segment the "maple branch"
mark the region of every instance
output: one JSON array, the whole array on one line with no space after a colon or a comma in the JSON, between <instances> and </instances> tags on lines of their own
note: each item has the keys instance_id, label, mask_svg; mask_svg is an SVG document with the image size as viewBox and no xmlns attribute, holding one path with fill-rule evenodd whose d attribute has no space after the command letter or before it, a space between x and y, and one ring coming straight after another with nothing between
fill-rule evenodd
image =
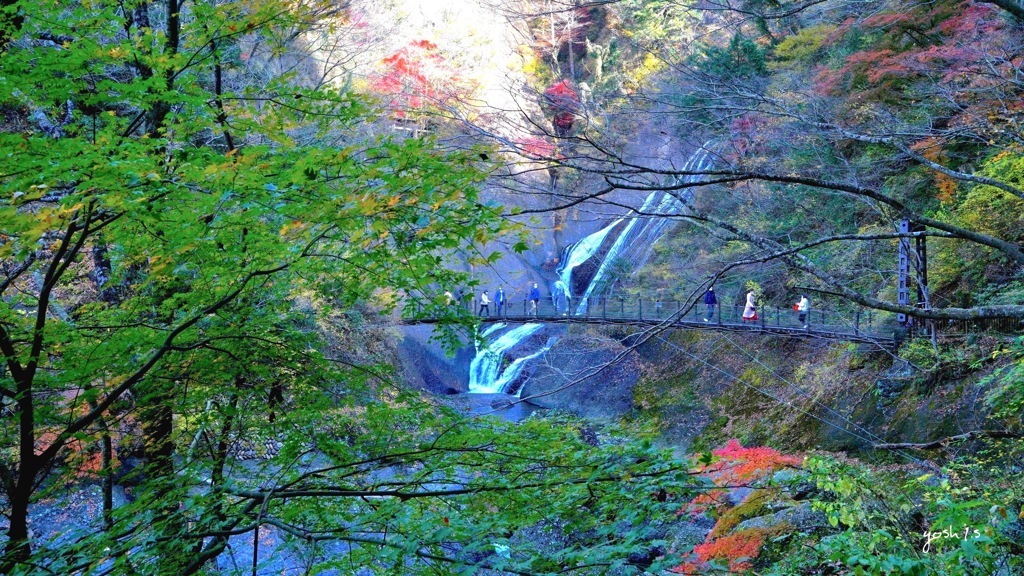
<instances>
[{"instance_id":1,"label":"maple branch","mask_svg":"<svg viewBox=\"0 0 1024 576\"><path fill-rule=\"evenodd\" d=\"M921 164L952 178L992 186L1018 197L1024 200L1024 190L995 179L971 174L951 169L929 159L911 149L903 143L892 137L884 136L875 136L857 133L833 124L824 124L818 123L818 127L830 128L847 138L860 142L872 144L880 144L892 146Z\"/></svg>"},{"instance_id":2,"label":"maple branch","mask_svg":"<svg viewBox=\"0 0 1024 576\"><path fill-rule=\"evenodd\" d=\"M682 217L705 221L732 234L736 237L762 249L779 254L770 259L780 259L792 268L802 271L832 287L840 294L849 300L871 308L910 315L921 318L940 320L973 320L987 318L1003 318L1024 316L1024 305L998 305L969 308L932 308L924 309L911 306L895 304L861 294L849 287L848 283L822 270L809 259L801 254L791 252L788 248L773 240L749 233L728 222L714 218L708 215L695 212ZM690 207L684 198L674 196L681 202Z\"/></svg>"},{"instance_id":3,"label":"maple branch","mask_svg":"<svg viewBox=\"0 0 1024 576\"><path fill-rule=\"evenodd\" d=\"M999 250L1020 264L1024 265L1024 252L1016 244L988 235L925 216L912 210L904 204L885 194L871 188L849 184L827 181L805 176L790 176L755 172L735 171L730 172L738 176L745 175L745 180L756 180L781 183L805 185L811 187L842 192L871 199L891 207L904 216L917 223L951 233L958 237ZM714 174L723 172L709 172Z\"/></svg>"}]
</instances>

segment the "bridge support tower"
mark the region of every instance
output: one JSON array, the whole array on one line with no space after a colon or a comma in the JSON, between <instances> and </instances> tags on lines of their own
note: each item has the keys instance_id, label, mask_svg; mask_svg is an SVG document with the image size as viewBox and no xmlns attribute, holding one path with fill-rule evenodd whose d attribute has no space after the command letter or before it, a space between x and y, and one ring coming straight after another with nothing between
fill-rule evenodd
<instances>
[{"instance_id":1,"label":"bridge support tower","mask_svg":"<svg viewBox=\"0 0 1024 576\"><path fill-rule=\"evenodd\" d=\"M926 293L927 289L927 262L926 235L914 235L915 270L917 295L915 306L920 307L927 307ZM897 303L901 305L910 305L910 269L911 247L910 238L901 237L899 241L898 264L898 288ZM924 232L925 228L922 224L911 223L909 219L900 219L899 228L900 234ZM908 321L908 315L900 312L896 317L900 324L906 325Z\"/></svg>"}]
</instances>

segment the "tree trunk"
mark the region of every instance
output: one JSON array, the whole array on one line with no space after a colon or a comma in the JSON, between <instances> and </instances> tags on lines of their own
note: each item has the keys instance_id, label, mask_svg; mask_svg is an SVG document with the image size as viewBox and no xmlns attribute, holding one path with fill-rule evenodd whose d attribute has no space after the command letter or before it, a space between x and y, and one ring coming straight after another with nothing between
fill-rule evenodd
<instances>
[{"instance_id":1,"label":"tree trunk","mask_svg":"<svg viewBox=\"0 0 1024 576\"><path fill-rule=\"evenodd\" d=\"M103 521L103 526L105 530L110 530L113 526L113 518L112 514L113 506L113 483L114 483L112 462L113 458L113 454L112 439L105 419L101 419L99 423L103 430L101 438L101 455L102 493L103 505L102 509Z\"/></svg>"},{"instance_id":2,"label":"tree trunk","mask_svg":"<svg viewBox=\"0 0 1024 576\"><path fill-rule=\"evenodd\" d=\"M149 507L157 509L157 517L162 520L153 527L159 540L155 545L157 560L157 574L180 574L180 567L188 562L188 554L185 544L178 536L186 530L186 523L180 517L174 460L173 427L173 385L164 380L150 382L150 388L140 396L140 420L143 436L145 485L150 489L143 497L149 499Z\"/></svg>"},{"instance_id":3,"label":"tree trunk","mask_svg":"<svg viewBox=\"0 0 1024 576\"><path fill-rule=\"evenodd\" d=\"M28 528L27 521L29 497L23 490L19 489L15 493L10 495L10 509L9 528L7 534L8 540L5 546L3 561L0 565L0 573L7 574L11 572L14 567L27 561L32 553L28 536Z\"/></svg>"},{"instance_id":4,"label":"tree trunk","mask_svg":"<svg viewBox=\"0 0 1024 576\"><path fill-rule=\"evenodd\" d=\"M19 31L22 26L24 21L24 17L20 11L16 9L17 0L0 0L0 52L4 51L7 44L15 34Z\"/></svg>"},{"instance_id":5,"label":"tree trunk","mask_svg":"<svg viewBox=\"0 0 1024 576\"><path fill-rule=\"evenodd\" d=\"M30 369L24 368L16 370L8 365L17 382L18 397L16 403L19 414L19 457L16 471L7 471L10 476L8 493L10 509L9 526L2 564L0 564L0 573L8 575L16 565L26 562L31 557L31 546L28 530L28 509L39 468L39 464L35 452L35 416L32 384L35 370L34 366Z\"/></svg>"}]
</instances>

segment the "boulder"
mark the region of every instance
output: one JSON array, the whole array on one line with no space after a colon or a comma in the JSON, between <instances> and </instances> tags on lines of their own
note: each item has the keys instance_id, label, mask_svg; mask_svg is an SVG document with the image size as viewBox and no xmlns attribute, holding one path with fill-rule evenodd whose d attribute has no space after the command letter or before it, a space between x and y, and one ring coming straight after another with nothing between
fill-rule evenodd
<instances>
[{"instance_id":1,"label":"boulder","mask_svg":"<svg viewBox=\"0 0 1024 576\"><path fill-rule=\"evenodd\" d=\"M561 409L581 416L599 418L619 417L632 411L634 402L633 391L640 372L640 359L634 351L628 351L619 343L613 340L571 335L562 339L553 347L523 386L520 397L540 407ZM619 361L611 362L624 353Z\"/></svg>"},{"instance_id":2,"label":"boulder","mask_svg":"<svg viewBox=\"0 0 1024 576\"><path fill-rule=\"evenodd\" d=\"M802 502L793 506L786 508L772 514L751 518L740 523L736 527L736 531L756 528L763 529L786 525L794 531L807 531L818 528L824 528L829 526L824 512L814 511L810 502Z\"/></svg>"}]
</instances>

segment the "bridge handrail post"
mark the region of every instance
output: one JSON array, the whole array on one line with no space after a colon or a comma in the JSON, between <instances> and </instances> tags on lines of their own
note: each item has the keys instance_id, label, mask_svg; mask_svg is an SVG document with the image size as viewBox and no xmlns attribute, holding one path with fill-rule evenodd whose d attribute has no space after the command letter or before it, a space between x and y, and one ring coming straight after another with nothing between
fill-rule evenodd
<instances>
[{"instance_id":1,"label":"bridge handrail post","mask_svg":"<svg viewBox=\"0 0 1024 576\"><path fill-rule=\"evenodd\" d=\"M642 297L638 297L638 320L642 320Z\"/></svg>"},{"instance_id":2,"label":"bridge handrail post","mask_svg":"<svg viewBox=\"0 0 1024 576\"><path fill-rule=\"evenodd\" d=\"M717 321L718 325L722 325L722 320L721 316L722 312L722 306L720 305L718 306L717 307Z\"/></svg>"},{"instance_id":3,"label":"bridge handrail post","mask_svg":"<svg viewBox=\"0 0 1024 576\"><path fill-rule=\"evenodd\" d=\"M860 332L859 328L860 322L860 311L859 309L855 312L854 333L855 335L859 335Z\"/></svg>"},{"instance_id":4,"label":"bridge handrail post","mask_svg":"<svg viewBox=\"0 0 1024 576\"><path fill-rule=\"evenodd\" d=\"M625 297L622 295L620 295L620 317L625 317L624 310L624 303Z\"/></svg>"},{"instance_id":5,"label":"bridge handrail post","mask_svg":"<svg viewBox=\"0 0 1024 576\"><path fill-rule=\"evenodd\" d=\"M776 315L776 325L780 327L781 327L781 316L780 307L776 305L775 307Z\"/></svg>"}]
</instances>

